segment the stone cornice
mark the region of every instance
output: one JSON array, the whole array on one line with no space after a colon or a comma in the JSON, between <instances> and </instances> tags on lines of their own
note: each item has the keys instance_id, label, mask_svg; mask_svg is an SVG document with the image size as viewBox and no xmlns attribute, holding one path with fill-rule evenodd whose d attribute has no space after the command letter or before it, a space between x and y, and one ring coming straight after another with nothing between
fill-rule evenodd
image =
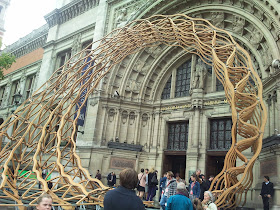
<instances>
[{"instance_id":1,"label":"stone cornice","mask_svg":"<svg viewBox=\"0 0 280 210\"><path fill-rule=\"evenodd\" d=\"M58 44L56 43L61 43L66 42L73 39L74 36L80 33L85 34L91 31L94 31L95 26L95 22L94 24L92 24L82 29L75 31L75 33L72 33L65 36L61 38L56 40L52 40L44 44L43 48L46 49L51 46L54 45Z\"/></svg>"},{"instance_id":2,"label":"stone cornice","mask_svg":"<svg viewBox=\"0 0 280 210\"><path fill-rule=\"evenodd\" d=\"M46 24L41 27L37 29L32 31L31 33L20 39L16 42L11 45L10 45L4 49L4 52L9 52L16 56L16 58L20 57L33 51L41 47L46 43L48 32L48 28L47 24Z\"/></svg>"},{"instance_id":3,"label":"stone cornice","mask_svg":"<svg viewBox=\"0 0 280 210\"><path fill-rule=\"evenodd\" d=\"M262 81L264 89L266 87L267 87L272 83L276 83L278 78L280 77L280 71L278 68L278 70L263 81Z\"/></svg>"},{"instance_id":4,"label":"stone cornice","mask_svg":"<svg viewBox=\"0 0 280 210\"><path fill-rule=\"evenodd\" d=\"M50 28L58 24L61 24L66 22L95 7L99 5L99 0L75 0L70 3L66 5L61 8L53 10L52 12L44 16Z\"/></svg>"}]
</instances>

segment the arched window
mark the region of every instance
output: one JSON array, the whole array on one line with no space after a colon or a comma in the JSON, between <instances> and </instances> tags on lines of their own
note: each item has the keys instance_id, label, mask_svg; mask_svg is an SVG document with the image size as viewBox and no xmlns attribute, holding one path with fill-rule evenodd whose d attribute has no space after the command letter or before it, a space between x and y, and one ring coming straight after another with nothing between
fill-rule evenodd
<instances>
[{"instance_id":1,"label":"arched window","mask_svg":"<svg viewBox=\"0 0 280 210\"><path fill-rule=\"evenodd\" d=\"M161 97L161 99L169 99L170 98L171 88L171 82L172 76L170 76L170 77L166 83L166 84L163 90Z\"/></svg>"},{"instance_id":2,"label":"arched window","mask_svg":"<svg viewBox=\"0 0 280 210\"><path fill-rule=\"evenodd\" d=\"M176 76L175 94L175 98L178 97L188 96L189 95L191 76L191 60L189 60L183 64L177 69Z\"/></svg>"}]
</instances>

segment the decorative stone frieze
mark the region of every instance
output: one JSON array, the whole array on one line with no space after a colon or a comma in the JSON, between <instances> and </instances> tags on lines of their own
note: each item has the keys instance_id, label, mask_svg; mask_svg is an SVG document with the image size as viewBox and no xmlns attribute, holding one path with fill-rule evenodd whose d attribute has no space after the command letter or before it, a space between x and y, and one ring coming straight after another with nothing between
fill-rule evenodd
<instances>
[{"instance_id":1,"label":"decorative stone frieze","mask_svg":"<svg viewBox=\"0 0 280 210\"><path fill-rule=\"evenodd\" d=\"M46 20L50 28L58 24L61 24L70 20L91 9L99 5L99 0L75 0L70 3L62 7L63 8L56 9L50 13L45 16L45 20Z\"/></svg>"},{"instance_id":2,"label":"decorative stone frieze","mask_svg":"<svg viewBox=\"0 0 280 210\"><path fill-rule=\"evenodd\" d=\"M46 42L49 28L47 24L46 24L41 27L35 30L26 36L20 39L16 42L11 45L7 46L4 50L4 52L9 52L16 56L16 58L18 58L35 50L39 48L44 46Z\"/></svg>"},{"instance_id":3,"label":"decorative stone frieze","mask_svg":"<svg viewBox=\"0 0 280 210\"><path fill-rule=\"evenodd\" d=\"M225 20L224 15L224 13L222 12L212 12L211 14L211 18L213 25L214 25L219 28L223 29L224 27L224 18Z\"/></svg>"},{"instance_id":4,"label":"decorative stone frieze","mask_svg":"<svg viewBox=\"0 0 280 210\"><path fill-rule=\"evenodd\" d=\"M239 16L234 16L233 22L232 25L232 29L235 33L243 35L245 23L245 19L244 19Z\"/></svg>"}]
</instances>

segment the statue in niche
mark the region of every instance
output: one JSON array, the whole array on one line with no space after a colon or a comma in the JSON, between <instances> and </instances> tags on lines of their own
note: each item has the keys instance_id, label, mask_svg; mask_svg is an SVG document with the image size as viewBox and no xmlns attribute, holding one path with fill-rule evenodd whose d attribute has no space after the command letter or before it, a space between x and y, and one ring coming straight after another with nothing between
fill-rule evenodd
<instances>
[{"instance_id":1,"label":"statue in niche","mask_svg":"<svg viewBox=\"0 0 280 210\"><path fill-rule=\"evenodd\" d=\"M123 111L122 114L122 122L124 125L127 121L128 116L128 112L127 111Z\"/></svg>"},{"instance_id":2,"label":"statue in niche","mask_svg":"<svg viewBox=\"0 0 280 210\"><path fill-rule=\"evenodd\" d=\"M143 61L139 59L136 63L135 66L135 70L139 72L141 71L144 65L144 62Z\"/></svg>"},{"instance_id":3,"label":"statue in niche","mask_svg":"<svg viewBox=\"0 0 280 210\"><path fill-rule=\"evenodd\" d=\"M264 46L264 47L261 54L262 54L263 61L263 65L265 68L271 65L273 60L272 54L270 48L268 46Z\"/></svg>"},{"instance_id":4,"label":"statue in niche","mask_svg":"<svg viewBox=\"0 0 280 210\"><path fill-rule=\"evenodd\" d=\"M213 25L214 25L218 28L219 28L223 29L224 27L224 13L222 12L212 12L211 14L211 18Z\"/></svg>"},{"instance_id":5,"label":"statue in niche","mask_svg":"<svg viewBox=\"0 0 280 210\"><path fill-rule=\"evenodd\" d=\"M194 75L193 86L192 84L193 88L194 89L203 89L204 87L205 80L207 75L207 65L199 58L197 62L196 69Z\"/></svg>"},{"instance_id":6,"label":"statue in niche","mask_svg":"<svg viewBox=\"0 0 280 210\"><path fill-rule=\"evenodd\" d=\"M134 81L136 80L130 79L127 83L126 90L135 92L139 92L139 91L141 87L141 83L139 82Z\"/></svg>"},{"instance_id":7,"label":"statue in niche","mask_svg":"<svg viewBox=\"0 0 280 210\"><path fill-rule=\"evenodd\" d=\"M122 9L121 9L119 14L117 18L116 19L116 24L117 28L123 27L127 21L127 10L128 9L124 8Z\"/></svg>"},{"instance_id":8,"label":"statue in niche","mask_svg":"<svg viewBox=\"0 0 280 210\"><path fill-rule=\"evenodd\" d=\"M145 75L148 71L149 71L150 67L149 65L144 65L141 70L141 73Z\"/></svg>"},{"instance_id":9,"label":"statue in niche","mask_svg":"<svg viewBox=\"0 0 280 210\"><path fill-rule=\"evenodd\" d=\"M151 55L151 56L155 58L161 51L162 53L162 48L160 46L156 46L154 47L149 47L145 49L147 53Z\"/></svg>"},{"instance_id":10,"label":"statue in niche","mask_svg":"<svg viewBox=\"0 0 280 210\"><path fill-rule=\"evenodd\" d=\"M251 39L250 39L252 44L256 47L258 47L258 46L261 42L263 38L263 35L259 30L255 29L252 31Z\"/></svg>"},{"instance_id":11,"label":"statue in niche","mask_svg":"<svg viewBox=\"0 0 280 210\"><path fill-rule=\"evenodd\" d=\"M81 50L82 46L81 39L81 33L78 34L73 37L72 50L72 55L74 55Z\"/></svg>"},{"instance_id":12,"label":"statue in niche","mask_svg":"<svg viewBox=\"0 0 280 210\"><path fill-rule=\"evenodd\" d=\"M243 34L243 30L245 25L245 19L242 18L237 16L234 16L233 25L232 23L233 28L232 28L234 32L236 32L238 34Z\"/></svg>"},{"instance_id":13,"label":"statue in niche","mask_svg":"<svg viewBox=\"0 0 280 210\"><path fill-rule=\"evenodd\" d=\"M109 122L113 122L115 114L115 110L114 109L110 109L108 114Z\"/></svg>"}]
</instances>

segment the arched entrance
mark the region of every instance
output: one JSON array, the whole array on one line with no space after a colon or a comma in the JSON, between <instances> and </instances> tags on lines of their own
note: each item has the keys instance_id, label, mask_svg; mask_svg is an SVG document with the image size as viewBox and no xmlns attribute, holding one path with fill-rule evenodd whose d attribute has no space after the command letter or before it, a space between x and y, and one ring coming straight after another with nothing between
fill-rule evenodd
<instances>
[{"instance_id":1,"label":"arched entrance","mask_svg":"<svg viewBox=\"0 0 280 210\"><path fill-rule=\"evenodd\" d=\"M147 47L151 47L163 44L170 46L182 47L186 51L196 54L200 57L201 61L208 64L212 62L218 78L224 85L226 96L232 110L232 145L227 154L223 169L215 178L222 189L211 189L219 196L216 202L219 207L232 208L240 203L242 194L248 190L252 183L252 168L257 157L260 152L263 132L266 119L266 113L262 98L262 84L257 74L254 70L248 53L235 42L230 34L223 30L217 28L205 20L191 18L185 15L176 15L166 16L158 15L145 20L135 21L123 28L117 29L100 41L98 47L89 53L85 53L85 50L77 54L61 67L40 90L35 93L33 100L30 104L24 103L10 116L11 122L1 126L4 132L0 134L9 136L7 129L10 125L19 122L18 127L11 136L10 147L4 148L16 158L18 154L14 151L23 146L32 147L35 152L20 155L28 161L18 160L14 166L27 169L26 173L21 175L30 177L33 172L37 177L36 181L27 179L19 180L8 167L10 163L12 156L3 157L4 175L1 188L6 195L10 195L5 188L11 188L15 194L10 198L20 204L25 197L19 197L16 190L17 185L6 184L20 182L20 185L30 185L30 189L35 190L37 180L42 183L44 190L52 194L56 203L70 205L70 201L75 203L101 201L101 198L87 199L99 193L108 189L99 181L90 177L89 172L82 167L80 159L76 153L74 135L76 131L76 124L82 108L84 107L91 92L95 89L102 78L109 72L112 67L120 62L128 55ZM68 192L61 197L48 189L46 180L41 174L42 168L59 173L52 179L62 192ZM255 154L249 161L241 152L251 147ZM199 87L203 73L203 69L198 69L196 73L197 81L195 85ZM193 104L195 115L199 114L200 104ZM236 168L235 162L238 157L245 164ZM27 197L32 205L36 201L35 197ZM78 195L66 200L63 196L69 192L69 196ZM47 132L50 136L49 143L45 145ZM237 142L237 135L243 139ZM26 131L23 135L19 135L22 130ZM19 137L16 141L12 141L14 137ZM52 129L47 129L48 124ZM58 130L53 129L58 125ZM40 103L41 109L37 108ZM196 121L193 126L197 126Z\"/></svg>"}]
</instances>

